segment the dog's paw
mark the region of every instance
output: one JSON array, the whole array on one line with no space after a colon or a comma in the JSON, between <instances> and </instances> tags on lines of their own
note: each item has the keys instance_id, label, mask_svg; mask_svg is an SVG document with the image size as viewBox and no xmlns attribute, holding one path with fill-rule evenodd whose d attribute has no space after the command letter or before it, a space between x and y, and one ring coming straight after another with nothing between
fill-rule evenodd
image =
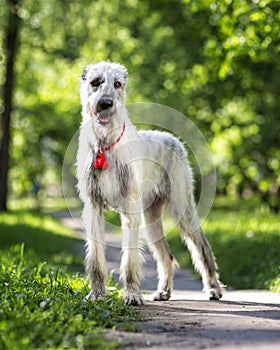
<instances>
[{"instance_id":1,"label":"dog's paw","mask_svg":"<svg viewBox=\"0 0 280 350\"><path fill-rule=\"evenodd\" d=\"M207 291L207 293L210 301L211 300L218 300L222 297L223 293L223 292L221 288L212 288Z\"/></svg>"},{"instance_id":2,"label":"dog's paw","mask_svg":"<svg viewBox=\"0 0 280 350\"><path fill-rule=\"evenodd\" d=\"M100 293L98 294L92 290L86 295L86 297L84 299L85 303L86 302L90 301L93 302L100 300L103 300L105 297L106 296L105 293Z\"/></svg>"},{"instance_id":3,"label":"dog's paw","mask_svg":"<svg viewBox=\"0 0 280 350\"><path fill-rule=\"evenodd\" d=\"M126 305L139 306L144 304L144 302L143 298L141 294L131 293L126 293L124 298L124 302Z\"/></svg>"},{"instance_id":4,"label":"dog's paw","mask_svg":"<svg viewBox=\"0 0 280 350\"><path fill-rule=\"evenodd\" d=\"M157 292L153 293L153 300L156 301L165 301L169 300L171 295L170 291L155 291Z\"/></svg>"}]
</instances>

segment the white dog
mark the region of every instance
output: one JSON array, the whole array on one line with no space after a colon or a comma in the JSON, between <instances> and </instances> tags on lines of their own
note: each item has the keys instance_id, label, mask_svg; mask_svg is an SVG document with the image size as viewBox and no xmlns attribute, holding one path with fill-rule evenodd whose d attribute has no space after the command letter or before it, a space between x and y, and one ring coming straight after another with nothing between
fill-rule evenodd
<instances>
[{"instance_id":1,"label":"white dog","mask_svg":"<svg viewBox=\"0 0 280 350\"><path fill-rule=\"evenodd\" d=\"M141 273L141 255L139 249L139 229L143 224L147 233L147 240L157 262L159 280L157 290L154 294L154 300L169 300L172 290L173 270L176 263L165 240L162 225L162 213L166 203L180 230L182 238L191 252L195 268L200 272L205 289L211 299L220 299L223 293L223 289L219 281L214 256L200 226L194 203L192 172L183 145L169 133L154 131L137 131L129 120L125 106L125 92L127 81L127 73L124 67L117 63L102 62L86 67L80 80L80 89L83 119L80 130L77 166L78 190L84 204L83 217L87 235L86 270L91 280L92 288L87 299L104 298L107 273L104 234L104 209L108 207L119 212L121 217L123 233L123 253L121 265L121 276L125 289L125 303L129 305L139 305L143 303L140 287Z\"/></svg>"}]
</instances>

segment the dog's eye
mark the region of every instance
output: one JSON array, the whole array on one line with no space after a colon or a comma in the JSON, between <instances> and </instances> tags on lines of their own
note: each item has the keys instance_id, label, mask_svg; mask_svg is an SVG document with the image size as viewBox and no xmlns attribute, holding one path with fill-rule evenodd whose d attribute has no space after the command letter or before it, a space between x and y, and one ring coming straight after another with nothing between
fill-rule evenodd
<instances>
[{"instance_id":1,"label":"dog's eye","mask_svg":"<svg viewBox=\"0 0 280 350\"><path fill-rule=\"evenodd\" d=\"M122 87L122 83L118 81L115 81L114 85L115 89L116 87L117 89Z\"/></svg>"},{"instance_id":2,"label":"dog's eye","mask_svg":"<svg viewBox=\"0 0 280 350\"><path fill-rule=\"evenodd\" d=\"M90 82L90 83L92 87L96 87L100 86L101 82L102 81L98 78L95 79Z\"/></svg>"}]
</instances>

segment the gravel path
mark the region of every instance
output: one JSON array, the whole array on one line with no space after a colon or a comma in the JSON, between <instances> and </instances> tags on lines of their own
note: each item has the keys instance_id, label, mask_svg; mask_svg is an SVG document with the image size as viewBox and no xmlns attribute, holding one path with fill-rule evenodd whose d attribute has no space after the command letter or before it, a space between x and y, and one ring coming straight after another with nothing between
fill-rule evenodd
<instances>
[{"instance_id":1,"label":"gravel path","mask_svg":"<svg viewBox=\"0 0 280 350\"><path fill-rule=\"evenodd\" d=\"M140 314L144 317L146 321L137 323L137 333L118 331L109 331L107 335L109 339L117 339L121 348L130 349L236 349L260 350L280 349L280 295L266 291L253 290L231 291L227 292L220 301L208 301L202 291L202 283L194 277L191 271L183 269L176 270L174 277L174 292L171 300L164 302L155 302L151 300L151 293L155 290L157 281L155 264L150 254L145 251L145 263L143 267L144 280L142 286L145 293L145 305L138 308ZM114 278L118 279L118 272L121 256L120 247L121 237L115 234L106 234L108 269L114 271ZM65 225L75 229L77 235L83 238L82 224L79 218L72 219L67 213L56 213L52 215L60 219Z\"/></svg>"}]
</instances>

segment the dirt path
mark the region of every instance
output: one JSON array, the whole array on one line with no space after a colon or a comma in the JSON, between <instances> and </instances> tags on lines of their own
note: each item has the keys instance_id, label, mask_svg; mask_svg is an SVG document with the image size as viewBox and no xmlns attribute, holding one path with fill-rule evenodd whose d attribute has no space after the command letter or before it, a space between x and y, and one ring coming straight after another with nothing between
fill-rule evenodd
<instances>
[{"instance_id":1,"label":"dirt path","mask_svg":"<svg viewBox=\"0 0 280 350\"><path fill-rule=\"evenodd\" d=\"M208 301L201 291L202 286L200 281L195 278L190 271L182 269L177 270L174 276L174 294L169 302L151 302L151 292L155 290L157 282L155 264L150 254L145 251L145 256L143 290L148 292L145 295L146 304L138 309L140 313L147 321L136 324L138 332L134 333L118 331L109 331L107 336L111 339L117 339L121 348L132 349L230 349L252 349L257 350L280 349L280 295L271 292L251 290L247 291L228 291L220 301ZM121 255L120 248L120 237L109 233L105 238L108 243L107 252L108 268L115 271L113 276L117 279ZM80 219L74 220L64 213L56 215L66 225L76 230L76 234L83 237L82 226Z\"/></svg>"},{"instance_id":2,"label":"dirt path","mask_svg":"<svg viewBox=\"0 0 280 350\"><path fill-rule=\"evenodd\" d=\"M272 293L265 292L239 291L227 293L220 302L207 301L201 292L186 291L182 293L175 292L171 301L165 302L155 302L147 301L145 306L140 308L140 313L148 320L137 325L138 333L110 332L110 337L118 339L121 345L130 349L257 349L280 349L280 298Z\"/></svg>"}]
</instances>

